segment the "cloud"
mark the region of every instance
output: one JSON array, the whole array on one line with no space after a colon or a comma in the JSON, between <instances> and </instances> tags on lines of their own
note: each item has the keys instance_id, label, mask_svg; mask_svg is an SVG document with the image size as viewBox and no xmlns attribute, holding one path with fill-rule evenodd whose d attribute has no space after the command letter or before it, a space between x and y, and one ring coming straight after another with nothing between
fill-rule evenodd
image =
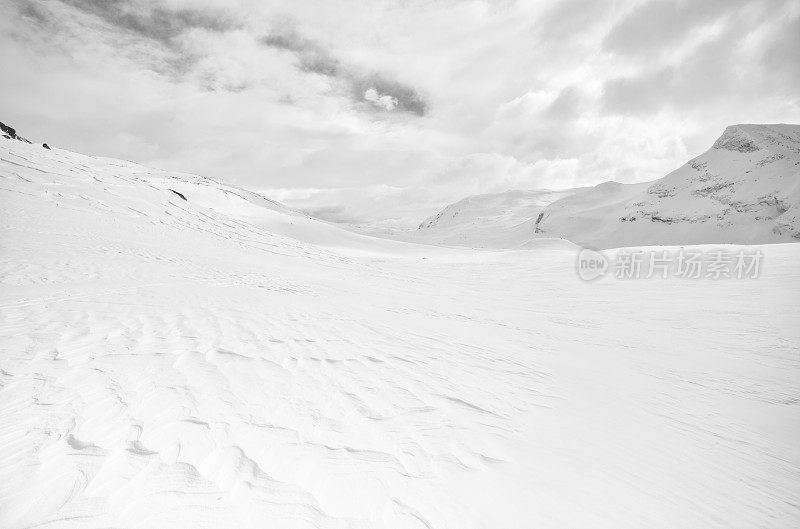
<instances>
[{"instance_id":1,"label":"cloud","mask_svg":"<svg viewBox=\"0 0 800 529\"><path fill-rule=\"evenodd\" d=\"M795 12L777 22L776 27L772 33L772 38L764 48L762 58L762 71L764 75L775 78L782 87L791 92L797 93L796 87L800 85L800 7Z\"/></svg>"},{"instance_id":2,"label":"cloud","mask_svg":"<svg viewBox=\"0 0 800 529\"><path fill-rule=\"evenodd\" d=\"M41 51L48 48L53 55L70 54L79 62L84 58L90 60L99 54L111 53L127 59L137 67L152 70L176 80L181 80L191 72L194 65L208 55L208 50L193 48L191 36L200 33L212 33L224 39L226 35L243 27L234 15L219 7L182 6L172 3L112 0L101 2L82 0L52 0L48 2L34 2L30 0L22 0L11 8L17 11L10 13L9 21L19 20L22 24L11 24L7 29L8 37L29 47L36 47Z\"/></svg>"},{"instance_id":3,"label":"cloud","mask_svg":"<svg viewBox=\"0 0 800 529\"><path fill-rule=\"evenodd\" d=\"M0 117L32 138L84 153L132 159L156 167L199 173L263 191L332 220L406 223L412 226L441 207L468 194L494 192L512 188L563 187L594 184L604 180L634 181L658 178L707 148L728 124L739 122L800 122L799 67L800 4L796 0L756 1L618 0L613 9L603 0L524 2L484 0L430 2L275 0L109 0L23 0L0 3L0 62L4 67L0 90Z\"/></svg>"},{"instance_id":4,"label":"cloud","mask_svg":"<svg viewBox=\"0 0 800 529\"><path fill-rule=\"evenodd\" d=\"M331 206L312 207L305 210L305 212L315 217L332 222L352 224L356 225L368 222L367 219L354 217L349 214L345 205L340 204Z\"/></svg>"},{"instance_id":5,"label":"cloud","mask_svg":"<svg viewBox=\"0 0 800 529\"><path fill-rule=\"evenodd\" d=\"M363 97L365 100L370 102L378 108L381 108L390 111L395 109L398 105L398 100L394 96L379 93L375 88L369 88L364 92Z\"/></svg>"},{"instance_id":6,"label":"cloud","mask_svg":"<svg viewBox=\"0 0 800 529\"><path fill-rule=\"evenodd\" d=\"M220 8L209 8L199 9L188 7L174 7L147 2L124 0L59 0L83 12L97 17L109 25L145 38L167 44L172 43L174 38L189 30L197 28L218 32L228 31L240 27L240 23L230 14Z\"/></svg>"},{"instance_id":7,"label":"cloud","mask_svg":"<svg viewBox=\"0 0 800 529\"><path fill-rule=\"evenodd\" d=\"M410 113L422 117L428 109L428 105L417 91L410 87L399 82L388 80L378 74L373 73L362 77L354 75L349 78L353 99L357 101L359 97L371 103L374 107L389 111L395 110Z\"/></svg>"},{"instance_id":8,"label":"cloud","mask_svg":"<svg viewBox=\"0 0 800 529\"><path fill-rule=\"evenodd\" d=\"M623 27L638 27L623 32L629 53L643 53L639 40L639 31L647 31L647 24L643 28L635 24L642 19L665 17L664 26L681 25L685 33L692 25L686 18L690 12L696 15L690 20L696 25L713 15L724 18L725 22L704 39L695 42L680 61L662 61L643 68L630 75L608 79L603 87L602 108L604 112L631 115L650 115L667 110L686 114L700 109L713 110L730 106L733 101L764 100L782 92L789 97L794 90L790 85L775 86L774 78L797 79L797 53L791 44L800 43L797 33L800 28L797 16L785 16L786 12L781 10L743 10L736 2L716 5L729 7L729 11L706 8L688 8L702 3L681 3L657 1L643 5L622 23ZM656 34L652 40L662 46L666 41L664 36ZM768 35L758 34L761 27L769 27ZM617 35L618 27L610 35ZM669 40L679 38L671 34Z\"/></svg>"},{"instance_id":9,"label":"cloud","mask_svg":"<svg viewBox=\"0 0 800 529\"><path fill-rule=\"evenodd\" d=\"M360 104L366 102L370 105L357 105L357 108L375 110L404 112L421 116L426 113L428 106L419 93L411 87L398 81L390 80L376 72L362 72L355 66L342 64L333 54L316 41L302 36L293 28L284 27L259 40L263 45L273 48L290 52L297 57L299 68L303 71L317 74L336 79L344 85L344 91L354 102Z\"/></svg>"},{"instance_id":10,"label":"cloud","mask_svg":"<svg viewBox=\"0 0 800 529\"><path fill-rule=\"evenodd\" d=\"M24 19L30 20L40 27L50 25L51 19L48 12L37 3L32 1L22 1L19 6L19 15Z\"/></svg>"},{"instance_id":11,"label":"cloud","mask_svg":"<svg viewBox=\"0 0 800 529\"><path fill-rule=\"evenodd\" d=\"M725 17L731 11L749 2L745 0L705 0L701 2L690 2L679 0L650 0L637 5L625 16L615 24L602 43L604 50L631 56L649 55L666 47L680 45L692 30L715 19Z\"/></svg>"},{"instance_id":12,"label":"cloud","mask_svg":"<svg viewBox=\"0 0 800 529\"><path fill-rule=\"evenodd\" d=\"M266 46L291 52L296 55L299 60L299 67L304 71L334 77L340 74L341 67L338 60L331 55L327 50L313 40L302 37L293 29L284 29L279 32L275 32L260 39L261 43Z\"/></svg>"}]
</instances>

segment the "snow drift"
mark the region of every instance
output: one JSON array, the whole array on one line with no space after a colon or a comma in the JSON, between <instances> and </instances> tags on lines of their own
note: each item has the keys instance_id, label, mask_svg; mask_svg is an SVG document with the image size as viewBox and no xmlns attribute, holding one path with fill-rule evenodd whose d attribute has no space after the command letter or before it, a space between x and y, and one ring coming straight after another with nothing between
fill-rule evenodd
<instances>
[{"instance_id":1,"label":"snow drift","mask_svg":"<svg viewBox=\"0 0 800 529\"><path fill-rule=\"evenodd\" d=\"M370 239L312 219L255 194L207 179L0 138L0 528L327 528L452 529L521 527L664 528L793 527L799 525L800 415L797 314L800 310L799 244L764 246L764 271L757 280L580 281L573 270L577 248L561 240L534 241L534 252L449 249Z\"/></svg>"}]
</instances>

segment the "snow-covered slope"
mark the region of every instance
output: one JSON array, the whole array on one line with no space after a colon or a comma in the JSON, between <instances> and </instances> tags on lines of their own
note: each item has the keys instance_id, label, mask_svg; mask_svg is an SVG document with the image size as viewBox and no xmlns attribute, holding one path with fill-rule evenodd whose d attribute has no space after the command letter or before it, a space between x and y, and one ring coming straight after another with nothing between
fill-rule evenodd
<instances>
[{"instance_id":1,"label":"snow-covered slope","mask_svg":"<svg viewBox=\"0 0 800 529\"><path fill-rule=\"evenodd\" d=\"M422 222L414 235L414 240L431 244L455 245L482 248L513 248L530 239L530 234L525 223L536 216L547 205L576 192L581 189L569 189L565 190L514 190L502 193L471 196L448 206L438 213Z\"/></svg>"},{"instance_id":2,"label":"snow-covered slope","mask_svg":"<svg viewBox=\"0 0 800 529\"><path fill-rule=\"evenodd\" d=\"M196 221L238 225L263 229L272 235L281 235L320 246L344 248L355 251L364 246L373 251L380 245L388 247L398 244L392 241L377 241L369 237L345 230L334 224L317 219L253 192L205 177L150 168L129 161L89 156L58 149L46 150L38 146L22 150L20 143L4 140L0 145L14 155L5 162L12 166L67 178L38 187L44 200L85 200L98 203L121 216L139 215L154 218L153 222L163 222L163 218L180 220L188 216L197 215ZM129 193L128 189L135 189L137 193Z\"/></svg>"},{"instance_id":3,"label":"snow-covered slope","mask_svg":"<svg viewBox=\"0 0 800 529\"><path fill-rule=\"evenodd\" d=\"M207 180L0 139L0 526L4 528L324 528L451 529L523 527L662 528L794 527L800 525L800 452L799 331L795 321L800 308L799 244L765 246L762 277L752 280L580 281L573 271L576 247L562 240L539 241L535 252L443 249L359 237L285 209L261 197Z\"/></svg>"},{"instance_id":4,"label":"snow-covered slope","mask_svg":"<svg viewBox=\"0 0 800 529\"><path fill-rule=\"evenodd\" d=\"M718 243L756 244L796 241L800 239L800 125L735 125L727 128L711 149L661 179L645 184L623 184L608 182L557 201L547 207L532 229L539 237L562 237L581 245L603 248L639 245Z\"/></svg>"},{"instance_id":5,"label":"snow-covered slope","mask_svg":"<svg viewBox=\"0 0 800 529\"><path fill-rule=\"evenodd\" d=\"M531 239L529 220L533 219L549 204L579 191L584 188L561 190L515 190L493 194L473 195L447 206L438 213L427 218L415 229L370 229L363 232L392 239L432 245L469 247L476 248L516 248Z\"/></svg>"}]
</instances>

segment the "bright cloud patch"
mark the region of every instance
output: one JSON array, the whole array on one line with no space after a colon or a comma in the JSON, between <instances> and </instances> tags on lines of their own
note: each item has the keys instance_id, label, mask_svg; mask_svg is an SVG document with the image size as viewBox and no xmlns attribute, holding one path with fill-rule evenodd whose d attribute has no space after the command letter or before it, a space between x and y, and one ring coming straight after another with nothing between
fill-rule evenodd
<instances>
[{"instance_id":1,"label":"bright cloud patch","mask_svg":"<svg viewBox=\"0 0 800 529\"><path fill-rule=\"evenodd\" d=\"M381 94L374 88L369 88L364 93L364 99L372 103L376 107L389 111L393 110L397 107L398 101L397 99L389 95Z\"/></svg>"}]
</instances>

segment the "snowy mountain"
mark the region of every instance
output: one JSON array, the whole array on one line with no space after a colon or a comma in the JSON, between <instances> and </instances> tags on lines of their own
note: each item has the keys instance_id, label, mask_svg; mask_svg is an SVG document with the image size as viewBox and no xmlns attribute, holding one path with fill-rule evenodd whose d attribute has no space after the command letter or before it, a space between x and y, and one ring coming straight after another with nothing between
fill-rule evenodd
<instances>
[{"instance_id":1,"label":"snowy mountain","mask_svg":"<svg viewBox=\"0 0 800 529\"><path fill-rule=\"evenodd\" d=\"M555 202L547 207L531 228L539 237L562 237L581 245L604 248L638 245L665 245L715 243L757 244L796 241L800 239L800 125L735 125L728 128L709 150L661 179L645 184L625 184L607 182Z\"/></svg>"},{"instance_id":2,"label":"snowy mountain","mask_svg":"<svg viewBox=\"0 0 800 529\"><path fill-rule=\"evenodd\" d=\"M63 177L56 182L32 185L44 200L71 200L79 198L100 204L122 217L143 216L164 222L166 218L178 222L191 211L201 216L194 221L234 224L265 230L270 237L279 236L327 247L345 247L351 249L366 245L374 250L379 241L342 229L337 225L320 220L256 193L206 177L151 168L123 160L87 156L67 151L55 149L43 152L40 146L32 146L39 150L19 151L17 142L3 141L0 145L15 155L5 163ZM13 138L28 144L32 143L14 134ZM138 193L127 193L128 188L136 189ZM392 241L383 241L384 246L392 246Z\"/></svg>"},{"instance_id":3,"label":"snowy mountain","mask_svg":"<svg viewBox=\"0 0 800 529\"><path fill-rule=\"evenodd\" d=\"M529 223L548 204L577 192L584 188L561 190L514 190L493 194L473 195L447 206L437 213L424 220L416 229L385 229L378 227L357 227L359 232L389 239L432 245L479 248L515 248L531 240L531 229Z\"/></svg>"},{"instance_id":4,"label":"snowy mountain","mask_svg":"<svg viewBox=\"0 0 800 529\"><path fill-rule=\"evenodd\" d=\"M308 217L261 196L214 180L0 138L0 528L100 528L446 529L591 527L596 529L794 527L800 524L798 501L800 414L797 364L800 244L747 247L764 253L765 266L756 280L579 280L574 268L578 248L559 239L533 241L534 250L498 251L416 245L361 236Z\"/></svg>"},{"instance_id":5,"label":"snowy mountain","mask_svg":"<svg viewBox=\"0 0 800 529\"><path fill-rule=\"evenodd\" d=\"M447 206L441 211L422 222L410 240L432 244L486 248L512 248L529 240L530 236L529 227L526 223L547 205L582 190L577 188L564 190L515 190L494 194L474 195Z\"/></svg>"}]
</instances>

